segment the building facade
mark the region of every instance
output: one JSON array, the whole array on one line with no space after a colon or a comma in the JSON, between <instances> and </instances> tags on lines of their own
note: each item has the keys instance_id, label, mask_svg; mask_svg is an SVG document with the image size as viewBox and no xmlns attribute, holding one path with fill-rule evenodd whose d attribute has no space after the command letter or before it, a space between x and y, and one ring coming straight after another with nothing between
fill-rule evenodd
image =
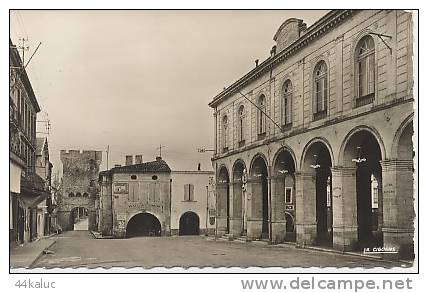
<instances>
[{"instance_id":1,"label":"building facade","mask_svg":"<svg viewBox=\"0 0 428 293\"><path fill-rule=\"evenodd\" d=\"M99 211L100 219L98 228L102 235L118 238L140 236L200 235L215 231L215 219L214 214L215 206L214 187L214 172L197 170L193 171L172 171L166 162L160 156L153 161L143 163L141 154L133 162L133 156L127 156L125 166L117 166L111 169L100 173L100 200Z\"/></svg>"},{"instance_id":2,"label":"building facade","mask_svg":"<svg viewBox=\"0 0 428 293\"><path fill-rule=\"evenodd\" d=\"M82 229L87 230L97 230L97 211L96 207L97 203L99 190L98 183L99 167L102 161L102 152L91 150L62 150L60 153L60 158L63 165L63 174L60 189L57 196L57 218L58 224L63 231Z\"/></svg>"},{"instance_id":3,"label":"building facade","mask_svg":"<svg viewBox=\"0 0 428 293\"><path fill-rule=\"evenodd\" d=\"M132 156L127 156L125 166L117 166L109 170L101 172L99 177L101 189L100 192L100 210L99 214L101 217L99 227L100 232L104 235L110 235L117 238L123 238L141 235L148 236L159 236L170 235L171 230L170 226L171 204L171 170L167 163L158 156L155 161L143 163L141 156L134 165Z\"/></svg>"},{"instance_id":4,"label":"building facade","mask_svg":"<svg viewBox=\"0 0 428 293\"><path fill-rule=\"evenodd\" d=\"M46 137L36 137L36 164L35 166L36 174L40 176L44 180L45 184L45 189L48 194L46 200L42 201L37 207L37 229L39 238L43 236L46 236L51 234L52 221L51 221L53 209L52 198L52 170L53 166L50 161L48 141Z\"/></svg>"},{"instance_id":5,"label":"building facade","mask_svg":"<svg viewBox=\"0 0 428 293\"><path fill-rule=\"evenodd\" d=\"M215 222L213 217L210 218L210 211L212 216L215 209L214 185L214 171L209 171L194 170L196 171L171 171L172 189L171 194L172 198L171 221L171 235L204 235L213 234L215 229Z\"/></svg>"},{"instance_id":6,"label":"building facade","mask_svg":"<svg viewBox=\"0 0 428 293\"><path fill-rule=\"evenodd\" d=\"M10 83L9 116L9 124L10 186L10 244L21 244L36 239L38 234L37 229L37 205L48 197L48 193L45 188L44 180L36 174L35 166L36 156L36 117L40 109L29 78L23 65L16 46L9 40L10 49L9 52Z\"/></svg>"},{"instance_id":7,"label":"building facade","mask_svg":"<svg viewBox=\"0 0 428 293\"><path fill-rule=\"evenodd\" d=\"M215 131L215 153L212 159L216 174L218 233L236 237L244 235L248 240L265 238L274 243L296 240L297 245L328 245L340 250L360 250L364 248L387 247L395 249L402 256L412 256L414 231L413 144L412 140L414 110L412 57L413 53L412 13L393 10L339 10L330 12L309 27L301 19L288 19L279 28L274 37L277 45L272 48L270 57L216 96L209 105L214 109Z\"/></svg>"}]
</instances>

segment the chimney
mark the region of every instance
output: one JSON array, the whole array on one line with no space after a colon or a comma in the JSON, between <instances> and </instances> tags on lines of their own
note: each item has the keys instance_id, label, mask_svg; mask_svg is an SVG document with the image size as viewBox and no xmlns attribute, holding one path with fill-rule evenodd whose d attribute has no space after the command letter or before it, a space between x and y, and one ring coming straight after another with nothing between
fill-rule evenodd
<instances>
[{"instance_id":1,"label":"chimney","mask_svg":"<svg viewBox=\"0 0 428 293\"><path fill-rule=\"evenodd\" d=\"M257 68L259 61L259 59L256 59L255 61L255 65Z\"/></svg>"},{"instance_id":2,"label":"chimney","mask_svg":"<svg viewBox=\"0 0 428 293\"><path fill-rule=\"evenodd\" d=\"M157 156L156 159L156 161L158 161L162 160L162 157L161 156Z\"/></svg>"},{"instance_id":3,"label":"chimney","mask_svg":"<svg viewBox=\"0 0 428 293\"><path fill-rule=\"evenodd\" d=\"M127 166L132 165L133 165L133 156L131 155L126 155L125 165Z\"/></svg>"},{"instance_id":4,"label":"chimney","mask_svg":"<svg viewBox=\"0 0 428 293\"><path fill-rule=\"evenodd\" d=\"M143 162L143 156L141 155L135 155L135 164L142 164Z\"/></svg>"},{"instance_id":5,"label":"chimney","mask_svg":"<svg viewBox=\"0 0 428 293\"><path fill-rule=\"evenodd\" d=\"M271 53L271 57L275 56L276 54L276 45L274 45L271 50L270 53Z\"/></svg>"}]
</instances>

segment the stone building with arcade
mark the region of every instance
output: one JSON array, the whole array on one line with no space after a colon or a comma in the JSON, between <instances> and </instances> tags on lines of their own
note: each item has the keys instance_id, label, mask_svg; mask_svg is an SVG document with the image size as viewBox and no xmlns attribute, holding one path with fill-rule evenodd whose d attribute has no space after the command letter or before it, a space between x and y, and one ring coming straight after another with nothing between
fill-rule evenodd
<instances>
[{"instance_id":1,"label":"stone building with arcade","mask_svg":"<svg viewBox=\"0 0 428 293\"><path fill-rule=\"evenodd\" d=\"M60 158L63 165L63 172L61 184L57 200L57 218L59 226L65 231L72 230L97 230L97 216L98 192L99 194L98 180L99 168L102 161L102 152L91 150L62 150L60 153Z\"/></svg>"},{"instance_id":2,"label":"stone building with arcade","mask_svg":"<svg viewBox=\"0 0 428 293\"><path fill-rule=\"evenodd\" d=\"M249 240L264 239L273 243L292 241L301 246L315 245L328 246L343 251L377 247L393 248L402 257L412 257L414 240L414 201L417 195L414 189L414 156L412 136L414 123L413 68L413 22L411 13L397 10L336 10L328 13L309 27L300 19L286 19L274 35L275 44L269 57L214 97L209 105L214 110L215 130L215 153L212 159L216 174L218 234L232 237L245 237Z\"/></svg>"}]
</instances>

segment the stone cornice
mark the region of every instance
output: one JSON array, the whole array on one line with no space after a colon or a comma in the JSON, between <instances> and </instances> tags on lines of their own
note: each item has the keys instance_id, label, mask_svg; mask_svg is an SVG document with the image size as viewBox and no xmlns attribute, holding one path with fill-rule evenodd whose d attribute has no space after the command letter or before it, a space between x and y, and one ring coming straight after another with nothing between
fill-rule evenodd
<instances>
[{"instance_id":1,"label":"stone cornice","mask_svg":"<svg viewBox=\"0 0 428 293\"><path fill-rule=\"evenodd\" d=\"M214 108L225 99L235 93L241 88L253 80L270 70L279 63L283 62L287 58L305 47L319 37L338 25L354 13L354 10L334 10L325 15L306 30L302 36L289 46L274 56L267 59L258 66L246 74L241 78L216 96L213 99L209 104L210 107Z\"/></svg>"}]
</instances>

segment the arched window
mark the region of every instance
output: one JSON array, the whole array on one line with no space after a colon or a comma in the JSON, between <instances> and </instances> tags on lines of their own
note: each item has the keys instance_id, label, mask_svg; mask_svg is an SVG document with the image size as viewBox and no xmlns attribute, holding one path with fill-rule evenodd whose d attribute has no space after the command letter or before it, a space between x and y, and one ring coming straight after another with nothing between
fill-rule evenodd
<instances>
[{"instance_id":1,"label":"arched window","mask_svg":"<svg viewBox=\"0 0 428 293\"><path fill-rule=\"evenodd\" d=\"M266 110L266 99L264 95L261 95L258 100L258 108L259 108L257 112L257 131L258 135L265 134L266 132L266 114L265 116Z\"/></svg>"},{"instance_id":2,"label":"arched window","mask_svg":"<svg viewBox=\"0 0 428 293\"><path fill-rule=\"evenodd\" d=\"M243 105L241 105L238 110L238 142L240 146L244 144L245 141L244 136L244 125L245 109Z\"/></svg>"},{"instance_id":3,"label":"arched window","mask_svg":"<svg viewBox=\"0 0 428 293\"><path fill-rule=\"evenodd\" d=\"M375 52L374 41L371 36L367 36L362 39L359 42L356 49L356 63L355 70L356 68L357 88L357 99L367 97L374 97L375 85ZM359 104L357 101L357 106Z\"/></svg>"},{"instance_id":4,"label":"arched window","mask_svg":"<svg viewBox=\"0 0 428 293\"><path fill-rule=\"evenodd\" d=\"M327 112L327 101L328 89L327 70L327 66L325 61L321 61L315 66L314 77L314 120L322 118L326 116Z\"/></svg>"},{"instance_id":5,"label":"arched window","mask_svg":"<svg viewBox=\"0 0 428 293\"><path fill-rule=\"evenodd\" d=\"M76 195L76 197L81 197L81 193L79 192L77 192Z\"/></svg>"},{"instance_id":6,"label":"arched window","mask_svg":"<svg viewBox=\"0 0 428 293\"><path fill-rule=\"evenodd\" d=\"M70 192L69 195L69 197L74 197L74 193L72 192Z\"/></svg>"},{"instance_id":7,"label":"arched window","mask_svg":"<svg viewBox=\"0 0 428 293\"><path fill-rule=\"evenodd\" d=\"M86 198L88 197L88 193L84 192L86 193L83 193L83 197Z\"/></svg>"},{"instance_id":8,"label":"arched window","mask_svg":"<svg viewBox=\"0 0 428 293\"><path fill-rule=\"evenodd\" d=\"M282 113L281 118L282 116L281 122L283 126L290 125L291 125L292 121L292 84L290 80L288 80L284 83L283 87L281 105L281 109Z\"/></svg>"},{"instance_id":9,"label":"arched window","mask_svg":"<svg viewBox=\"0 0 428 293\"><path fill-rule=\"evenodd\" d=\"M225 115L222 120L222 141L223 151L227 151L228 149L228 119L227 115Z\"/></svg>"}]
</instances>

